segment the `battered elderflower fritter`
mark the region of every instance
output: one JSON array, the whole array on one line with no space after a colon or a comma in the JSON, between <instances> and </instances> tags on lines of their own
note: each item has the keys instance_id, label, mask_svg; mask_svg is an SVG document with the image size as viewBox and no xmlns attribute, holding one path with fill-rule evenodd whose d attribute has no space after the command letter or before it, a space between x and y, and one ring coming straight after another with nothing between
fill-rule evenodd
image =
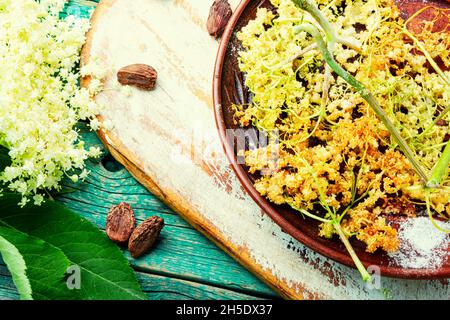
<instances>
[{"instance_id":1,"label":"battered elderflower fritter","mask_svg":"<svg viewBox=\"0 0 450 320\"><path fill-rule=\"evenodd\" d=\"M251 173L264 173L254 184L259 193L277 204L285 204L319 215L324 213L325 206L343 215L342 228L348 236L353 235L366 244L368 253L379 249L391 252L397 250L399 243L396 230L388 224L385 217L390 214L415 215L425 200L423 183L384 126L361 96L341 78L334 76L326 78L323 59L312 38L304 32L296 33L294 26L306 22L316 24L315 20L307 13L297 8L291 0L271 0L275 10L259 9L256 17L237 35L244 48L240 53L240 69L246 74L245 83L253 95L250 104L234 106L237 121L244 127L253 126L266 132L279 132L278 140L274 137L268 147L247 151L245 159ZM429 172L437 161L450 134L449 124L450 114L440 114L450 104L450 90L443 78L431 68L425 56L404 30L405 23L392 0L320 0L320 9L333 25L339 36L357 44L353 47L336 43L333 53L340 64L371 91L413 150L423 167ZM442 70L450 69L448 30L435 31L434 20L420 25L420 30L414 34L434 60L440 63ZM442 187L430 193L431 208L443 216L450 217L450 181L447 175ZM320 226L319 235L331 238L336 230L326 222ZM264 156L276 147L279 151L278 158ZM324 93L326 79L330 83L329 89ZM450 78L450 71L443 71L445 77Z\"/></svg>"},{"instance_id":2,"label":"battered elderflower fritter","mask_svg":"<svg viewBox=\"0 0 450 320\"><path fill-rule=\"evenodd\" d=\"M75 126L79 120L90 120L93 130L99 127L94 115L99 113L100 107L90 98L101 90L102 69L94 64L87 66L81 71L83 75L92 75L93 79L88 89L79 89L78 82L81 72L77 68L79 61L81 48L85 41L85 34L89 27L89 20L69 16L60 20L59 15L65 4L66 0L0 0L0 146L8 148L11 162L0 175L0 182L11 190L20 193L23 197L21 205L25 205L32 198L35 204L41 204L47 191L60 189L59 182L64 176L68 176L74 181L85 178L88 173L84 166L84 162L89 156L98 156L101 150L93 147L86 151Z\"/></svg>"}]
</instances>

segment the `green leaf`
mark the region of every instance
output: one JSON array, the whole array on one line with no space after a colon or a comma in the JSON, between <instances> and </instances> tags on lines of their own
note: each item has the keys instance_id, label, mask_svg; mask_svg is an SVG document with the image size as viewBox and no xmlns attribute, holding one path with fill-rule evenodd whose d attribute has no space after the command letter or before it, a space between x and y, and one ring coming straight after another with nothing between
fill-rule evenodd
<instances>
[{"instance_id":1,"label":"green leaf","mask_svg":"<svg viewBox=\"0 0 450 320\"><path fill-rule=\"evenodd\" d=\"M105 234L88 221L80 217L64 207L54 202L48 201L40 207L30 205L20 209L16 204L21 200L18 196L7 193L0 199L0 225L23 233L32 237L31 240L39 239L49 246L62 252L68 260L70 265L79 267L81 277L80 284L80 289L68 290L68 286L62 294L65 299L66 294L75 299L145 299L134 273L119 248L108 239ZM43 292L39 298L48 298L59 299L61 293L58 289L47 294L44 287ZM54 271L52 266L45 270L48 276ZM35 292L30 274L28 274L33 291L33 297L35 297ZM29 252L22 254L26 263ZM60 281L64 286L66 281ZM25 244L23 249L29 248Z\"/></svg>"},{"instance_id":2,"label":"green leaf","mask_svg":"<svg viewBox=\"0 0 450 320\"><path fill-rule=\"evenodd\" d=\"M26 275L26 269L25 262L22 256L15 246L4 238L5 237L0 236L0 253L2 256L3 260L8 267L11 272L12 277L15 284L22 300L31 300L32 298L31 294L32 292L30 283Z\"/></svg>"},{"instance_id":3,"label":"green leaf","mask_svg":"<svg viewBox=\"0 0 450 320\"><path fill-rule=\"evenodd\" d=\"M13 276L14 281L22 299L29 298L27 294L32 294L33 299L51 299L55 297L62 299L69 299L77 293L69 290L65 282L66 272L70 265L70 261L66 257L62 251L39 239L30 236L12 228L0 227L0 237L2 237L15 248L14 255L15 259L19 258L25 264L9 263L7 258L9 253L0 249L3 258ZM14 274L19 274L19 277L14 278ZM29 291L27 286L24 289L24 285L29 286Z\"/></svg>"},{"instance_id":4,"label":"green leaf","mask_svg":"<svg viewBox=\"0 0 450 320\"><path fill-rule=\"evenodd\" d=\"M0 147L0 172L3 172L4 169L11 164L11 160L8 154L9 150L1 146Z\"/></svg>"}]
</instances>

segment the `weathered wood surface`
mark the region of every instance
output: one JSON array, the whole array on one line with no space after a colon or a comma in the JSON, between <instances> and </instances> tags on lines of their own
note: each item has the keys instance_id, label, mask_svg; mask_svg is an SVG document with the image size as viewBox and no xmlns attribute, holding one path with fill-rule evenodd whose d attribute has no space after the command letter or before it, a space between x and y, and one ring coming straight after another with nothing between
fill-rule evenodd
<instances>
[{"instance_id":1,"label":"weathered wood surface","mask_svg":"<svg viewBox=\"0 0 450 320\"><path fill-rule=\"evenodd\" d=\"M211 0L177 0L159 1L137 0L103 0L99 6L93 19L94 27L83 55L83 61L87 62L92 57L97 57L109 72L106 82L107 90L96 98L107 107L101 117L112 125L108 132L101 132L100 137L114 156L145 186L186 219L197 229L208 236L237 260L284 296L290 298L323 298L358 299L383 298L383 290L371 290L363 284L358 273L354 270L332 262L306 248L286 234L263 213L242 189L230 168L221 148L213 119L211 89L213 67L218 43L208 36L204 27ZM382 285L395 299L449 299L450 289L447 280L427 281L401 280L382 278ZM152 64L159 72L158 88L151 92L133 91L130 97L118 89L114 75L120 67L138 62ZM230 1L234 7L238 1Z\"/></svg>"}]
</instances>

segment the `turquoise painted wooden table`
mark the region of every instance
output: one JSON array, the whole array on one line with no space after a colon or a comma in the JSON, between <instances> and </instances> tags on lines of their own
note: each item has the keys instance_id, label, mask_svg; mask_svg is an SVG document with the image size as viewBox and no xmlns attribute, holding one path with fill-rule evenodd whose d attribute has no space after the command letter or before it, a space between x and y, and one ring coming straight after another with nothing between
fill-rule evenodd
<instances>
[{"instance_id":1,"label":"turquoise painted wooden table","mask_svg":"<svg viewBox=\"0 0 450 320\"><path fill-rule=\"evenodd\" d=\"M123 201L130 203L135 210L137 220L141 221L152 215L158 215L164 218L166 225L162 232L157 246L151 253L137 260L133 259L125 249L124 252L135 271L143 289L150 299L248 299L274 298L278 295L236 262L214 244L194 229L178 215L162 203L142 186L106 151L95 134L82 125L80 128L86 141L90 144L100 146L104 152L100 159L88 161L88 166L91 174L84 183L64 182L64 191L57 200L97 225L104 231L107 212L110 207ZM6 267L0 257L0 299L18 299L19 296ZM97 3L93 1L72 0L66 5L65 13L88 18Z\"/></svg>"},{"instance_id":2,"label":"turquoise painted wooden table","mask_svg":"<svg viewBox=\"0 0 450 320\"><path fill-rule=\"evenodd\" d=\"M104 231L107 212L110 207L122 201L130 203L135 210L137 220L141 221L152 215L158 215L164 218L166 225L154 250L142 258L135 260L124 250L126 256L135 270L142 287L150 299L257 299L278 297L274 292L241 266L209 240L195 230L178 215L168 208L142 186L117 162L105 151L100 159L88 161L88 166L91 174L84 183L64 182L64 191L57 200L97 225ZM0 257L0 299L18 299L18 295L8 271ZM103 148L95 133L91 132L85 127L81 126L84 138L91 145L97 145Z\"/></svg>"}]
</instances>

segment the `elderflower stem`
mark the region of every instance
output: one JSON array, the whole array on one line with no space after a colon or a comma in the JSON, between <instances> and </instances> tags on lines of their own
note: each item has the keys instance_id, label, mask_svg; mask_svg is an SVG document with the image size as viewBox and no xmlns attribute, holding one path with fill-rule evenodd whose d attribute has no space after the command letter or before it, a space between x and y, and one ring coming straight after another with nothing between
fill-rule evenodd
<instances>
[{"instance_id":1,"label":"elderflower stem","mask_svg":"<svg viewBox=\"0 0 450 320\"><path fill-rule=\"evenodd\" d=\"M334 72L341 77L348 83L355 88L362 98L367 101L375 113L384 124L414 168L425 184L429 180L428 176L416 158L413 152L407 143L400 134L396 127L388 117L371 92L361 83L339 65L329 51L325 42L319 30L313 24L303 24L296 27L295 28L297 32L304 31L313 36L326 62L332 68Z\"/></svg>"},{"instance_id":2,"label":"elderflower stem","mask_svg":"<svg viewBox=\"0 0 450 320\"><path fill-rule=\"evenodd\" d=\"M292 0L295 5L311 14L313 18L317 21L324 31L326 35L328 41L336 41L338 37L337 36L333 27L329 21L325 18L320 10L314 0Z\"/></svg>"},{"instance_id":3,"label":"elderflower stem","mask_svg":"<svg viewBox=\"0 0 450 320\"><path fill-rule=\"evenodd\" d=\"M335 215L333 220L326 219L310 213L306 210L298 208L292 202L288 204L294 209L297 210L306 216L321 222L324 223L331 223L339 236L349 254L362 277L365 282L371 282L371 277L354 250L347 237L346 237L336 216Z\"/></svg>"},{"instance_id":4,"label":"elderflower stem","mask_svg":"<svg viewBox=\"0 0 450 320\"><path fill-rule=\"evenodd\" d=\"M370 275L360 260L344 233L340 225L341 224L337 222L333 222L333 225L341 240L346 248L362 277L365 282L371 282L371 277Z\"/></svg>"},{"instance_id":5,"label":"elderflower stem","mask_svg":"<svg viewBox=\"0 0 450 320\"><path fill-rule=\"evenodd\" d=\"M343 37L338 37L336 40L336 42L346 46L358 52L359 54L362 50L361 45L361 43L355 39L351 38Z\"/></svg>"},{"instance_id":6,"label":"elderflower stem","mask_svg":"<svg viewBox=\"0 0 450 320\"><path fill-rule=\"evenodd\" d=\"M268 67L268 69L273 70L279 69L282 67L295 60L299 57L317 48L317 44L314 43L305 48L293 56L271 67Z\"/></svg>"},{"instance_id":7,"label":"elderflower stem","mask_svg":"<svg viewBox=\"0 0 450 320\"><path fill-rule=\"evenodd\" d=\"M330 208L326 201L325 194L320 186L316 172L313 169L305 159L302 159L302 161L309 170L315 182L316 182L320 198L320 203L323 208L328 212L328 216L332 219L329 220L325 219L326 220L316 219L325 223L330 222L333 226L347 250L354 263L361 275L364 281L371 281L371 277L355 252L352 246L348 240L341 227L340 223L341 217L338 216L335 211ZM300 210L301 212L305 213L306 210ZM314 216L311 213L310 216Z\"/></svg>"}]
</instances>

